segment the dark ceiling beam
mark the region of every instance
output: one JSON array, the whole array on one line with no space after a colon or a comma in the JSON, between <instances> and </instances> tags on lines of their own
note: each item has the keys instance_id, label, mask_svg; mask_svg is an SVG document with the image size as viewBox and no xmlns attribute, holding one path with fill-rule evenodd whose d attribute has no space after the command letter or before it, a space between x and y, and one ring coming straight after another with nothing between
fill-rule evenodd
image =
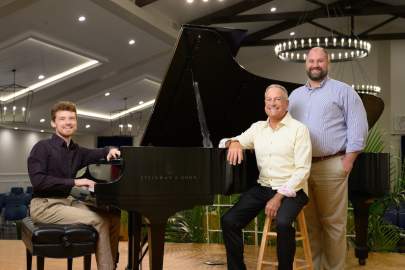
<instances>
[{"instance_id":1,"label":"dark ceiling beam","mask_svg":"<svg viewBox=\"0 0 405 270\"><path fill-rule=\"evenodd\" d=\"M387 33L385 34L377 34L363 35L359 36L360 39L365 40L394 40L405 39L405 33ZM265 46L273 46L281 42L283 42L287 40L285 39L269 39L265 40L261 40L253 42L244 41L241 45L243 47ZM326 38L330 38L330 36L327 36L323 37L318 37L321 39ZM300 39L298 36L296 40Z\"/></svg>"},{"instance_id":2,"label":"dark ceiling beam","mask_svg":"<svg viewBox=\"0 0 405 270\"><path fill-rule=\"evenodd\" d=\"M245 38L246 42L255 42L263 39L269 36L279 33L288 29L299 25L307 22L308 20L307 14L309 17L314 14L318 14L319 13L324 12L324 8L319 8L306 12L305 13L305 17L295 17L294 19L288 20L285 21L258 31L253 33L249 35ZM334 8L341 5L342 1L338 0L338 1L331 3L333 4L328 5L328 8Z\"/></svg>"},{"instance_id":3,"label":"dark ceiling beam","mask_svg":"<svg viewBox=\"0 0 405 270\"><path fill-rule=\"evenodd\" d=\"M298 21L294 20L288 20L288 21L277 24L251 34L244 39L248 42L252 42L260 40L269 36L273 34L274 33L278 33L289 29L298 25L299 25Z\"/></svg>"},{"instance_id":4,"label":"dark ceiling beam","mask_svg":"<svg viewBox=\"0 0 405 270\"><path fill-rule=\"evenodd\" d=\"M405 5L400 6L394 6L386 7L388 6L380 7L376 6L371 7L367 7L360 9L354 9L346 10L337 14L331 14L326 11L326 9L321 9L316 12L312 11L306 12L289 12L270 14L254 14L238 15L230 17L221 17L213 18L211 22L216 24L225 23L255 22L275 21L286 20L293 20L297 18L304 18L304 17L308 20L312 20L321 18L340 17L359 16L382 15L392 14L398 16L402 15L405 16Z\"/></svg>"},{"instance_id":5,"label":"dark ceiling beam","mask_svg":"<svg viewBox=\"0 0 405 270\"><path fill-rule=\"evenodd\" d=\"M135 0L135 4L139 7L142 7L157 1L158 0Z\"/></svg>"},{"instance_id":6,"label":"dark ceiling beam","mask_svg":"<svg viewBox=\"0 0 405 270\"><path fill-rule=\"evenodd\" d=\"M383 26L384 25L385 25L392 21L397 19L398 17L399 16L394 16L376 25L361 33L358 35L363 35L368 34L368 33L373 31Z\"/></svg>"},{"instance_id":7,"label":"dark ceiling beam","mask_svg":"<svg viewBox=\"0 0 405 270\"><path fill-rule=\"evenodd\" d=\"M246 0L237 3L233 5L210 14L199 18L189 22L189 24L204 25L208 25L213 24L212 20L225 17L230 17L262 5L272 1L274 0Z\"/></svg>"},{"instance_id":8,"label":"dark ceiling beam","mask_svg":"<svg viewBox=\"0 0 405 270\"><path fill-rule=\"evenodd\" d=\"M362 35L358 37L365 40L396 40L405 39L405 33L387 33L385 34L376 34Z\"/></svg>"},{"instance_id":9,"label":"dark ceiling beam","mask_svg":"<svg viewBox=\"0 0 405 270\"><path fill-rule=\"evenodd\" d=\"M309 21L308 23L325 30L331 33L342 36L347 36L347 34L344 34L340 32L328 27L321 24L317 23L313 21Z\"/></svg>"},{"instance_id":10,"label":"dark ceiling beam","mask_svg":"<svg viewBox=\"0 0 405 270\"><path fill-rule=\"evenodd\" d=\"M326 4L316 0L306 0L306 1L317 5L322 7L326 7Z\"/></svg>"},{"instance_id":11,"label":"dark ceiling beam","mask_svg":"<svg viewBox=\"0 0 405 270\"><path fill-rule=\"evenodd\" d=\"M402 6L394 6L387 4L379 2L373 1L375 0L370 0L370 3L376 6L377 7L385 8L389 7L393 8L398 7L400 8ZM391 13L391 15L396 15L402 18L405 18L405 15L396 13ZM402 7L401 11L402 9L403 11L403 5ZM400 11L400 10L397 10L397 12Z\"/></svg>"}]
</instances>

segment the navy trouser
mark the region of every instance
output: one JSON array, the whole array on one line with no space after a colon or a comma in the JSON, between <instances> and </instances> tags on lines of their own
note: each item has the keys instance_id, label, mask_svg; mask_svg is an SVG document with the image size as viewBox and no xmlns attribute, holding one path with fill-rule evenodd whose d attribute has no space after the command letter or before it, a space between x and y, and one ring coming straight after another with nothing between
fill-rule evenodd
<instances>
[{"instance_id":1,"label":"navy trouser","mask_svg":"<svg viewBox=\"0 0 405 270\"><path fill-rule=\"evenodd\" d=\"M277 191L270 188L257 185L242 194L240 200L226 213L221 217L221 223L227 256L228 270L242 270L246 269L243 257L244 248L243 246L242 229L249 224L252 219L265 207L267 202L275 195ZM293 264L296 246L295 239L295 230L292 225L302 208L308 201L308 197L302 189L296 193L296 197L284 197L280 206L277 212L276 220L277 226L277 253L279 265L278 269L287 270L293 269Z\"/></svg>"}]
</instances>

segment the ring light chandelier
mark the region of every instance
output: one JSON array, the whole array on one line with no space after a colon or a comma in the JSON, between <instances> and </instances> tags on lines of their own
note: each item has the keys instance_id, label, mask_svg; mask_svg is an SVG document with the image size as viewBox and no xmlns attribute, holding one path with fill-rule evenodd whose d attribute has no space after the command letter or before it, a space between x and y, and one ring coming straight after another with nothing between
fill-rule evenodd
<instances>
[{"instance_id":1,"label":"ring light chandelier","mask_svg":"<svg viewBox=\"0 0 405 270\"><path fill-rule=\"evenodd\" d=\"M308 38L299 38L286 40L275 45L275 53L278 58L285 61L301 63L306 61L306 54L308 50L314 47L323 47L329 52L329 58L331 62L341 62L364 58L371 52L371 46L370 42L364 41L354 37L310 37Z\"/></svg>"}]
</instances>

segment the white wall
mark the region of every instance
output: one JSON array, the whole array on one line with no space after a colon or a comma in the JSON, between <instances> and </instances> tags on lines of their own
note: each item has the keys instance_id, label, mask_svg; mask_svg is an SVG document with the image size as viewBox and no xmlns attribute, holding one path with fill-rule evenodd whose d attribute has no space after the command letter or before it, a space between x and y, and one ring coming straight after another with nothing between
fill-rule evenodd
<instances>
[{"instance_id":1,"label":"white wall","mask_svg":"<svg viewBox=\"0 0 405 270\"><path fill-rule=\"evenodd\" d=\"M391 108L390 106L391 114L391 125L394 126L394 122L397 116L405 116L405 50L405 41L401 40L392 41L390 45L391 55L390 59L391 61L391 72L384 75L390 78L391 86ZM405 135L405 130L399 131L393 130L393 133L391 142L393 150L391 151L399 155L400 151L400 145L401 133Z\"/></svg>"},{"instance_id":2,"label":"white wall","mask_svg":"<svg viewBox=\"0 0 405 270\"><path fill-rule=\"evenodd\" d=\"M48 138L52 135L48 133L42 133L27 131L0 128L0 193L8 192L12 186L17 186L26 187L30 184L27 172L27 158L34 144L40 140ZM95 145L95 141L94 136L87 136L75 136L73 140L83 146L93 148Z\"/></svg>"}]
</instances>

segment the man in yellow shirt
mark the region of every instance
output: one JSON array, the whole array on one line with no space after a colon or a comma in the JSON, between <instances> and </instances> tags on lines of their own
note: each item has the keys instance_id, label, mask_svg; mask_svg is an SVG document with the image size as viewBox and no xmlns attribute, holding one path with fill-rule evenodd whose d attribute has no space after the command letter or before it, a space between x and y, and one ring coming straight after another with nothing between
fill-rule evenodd
<instances>
[{"instance_id":1,"label":"man in yellow shirt","mask_svg":"<svg viewBox=\"0 0 405 270\"><path fill-rule=\"evenodd\" d=\"M223 234L227 255L228 269L246 269L243 258L243 245L242 230L264 207L266 215L277 220L277 252L280 270L293 269L293 263L295 252L295 230L292 225L296 217L308 200L306 193L312 155L311 150L311 143L308 129L302 124L292 118L288 112L288 92L282 85L270 85L265 91L265 111L268 117L267 121L259 121L255 123L247 130L237 137L221 140L222 144L229 148L227 158L230 163L234 165L242 162L243 158L242 149L254 149L260 174L258 180L258 184L243 194L240 199L221 219Z\"/></svg>"}]
</instances>

